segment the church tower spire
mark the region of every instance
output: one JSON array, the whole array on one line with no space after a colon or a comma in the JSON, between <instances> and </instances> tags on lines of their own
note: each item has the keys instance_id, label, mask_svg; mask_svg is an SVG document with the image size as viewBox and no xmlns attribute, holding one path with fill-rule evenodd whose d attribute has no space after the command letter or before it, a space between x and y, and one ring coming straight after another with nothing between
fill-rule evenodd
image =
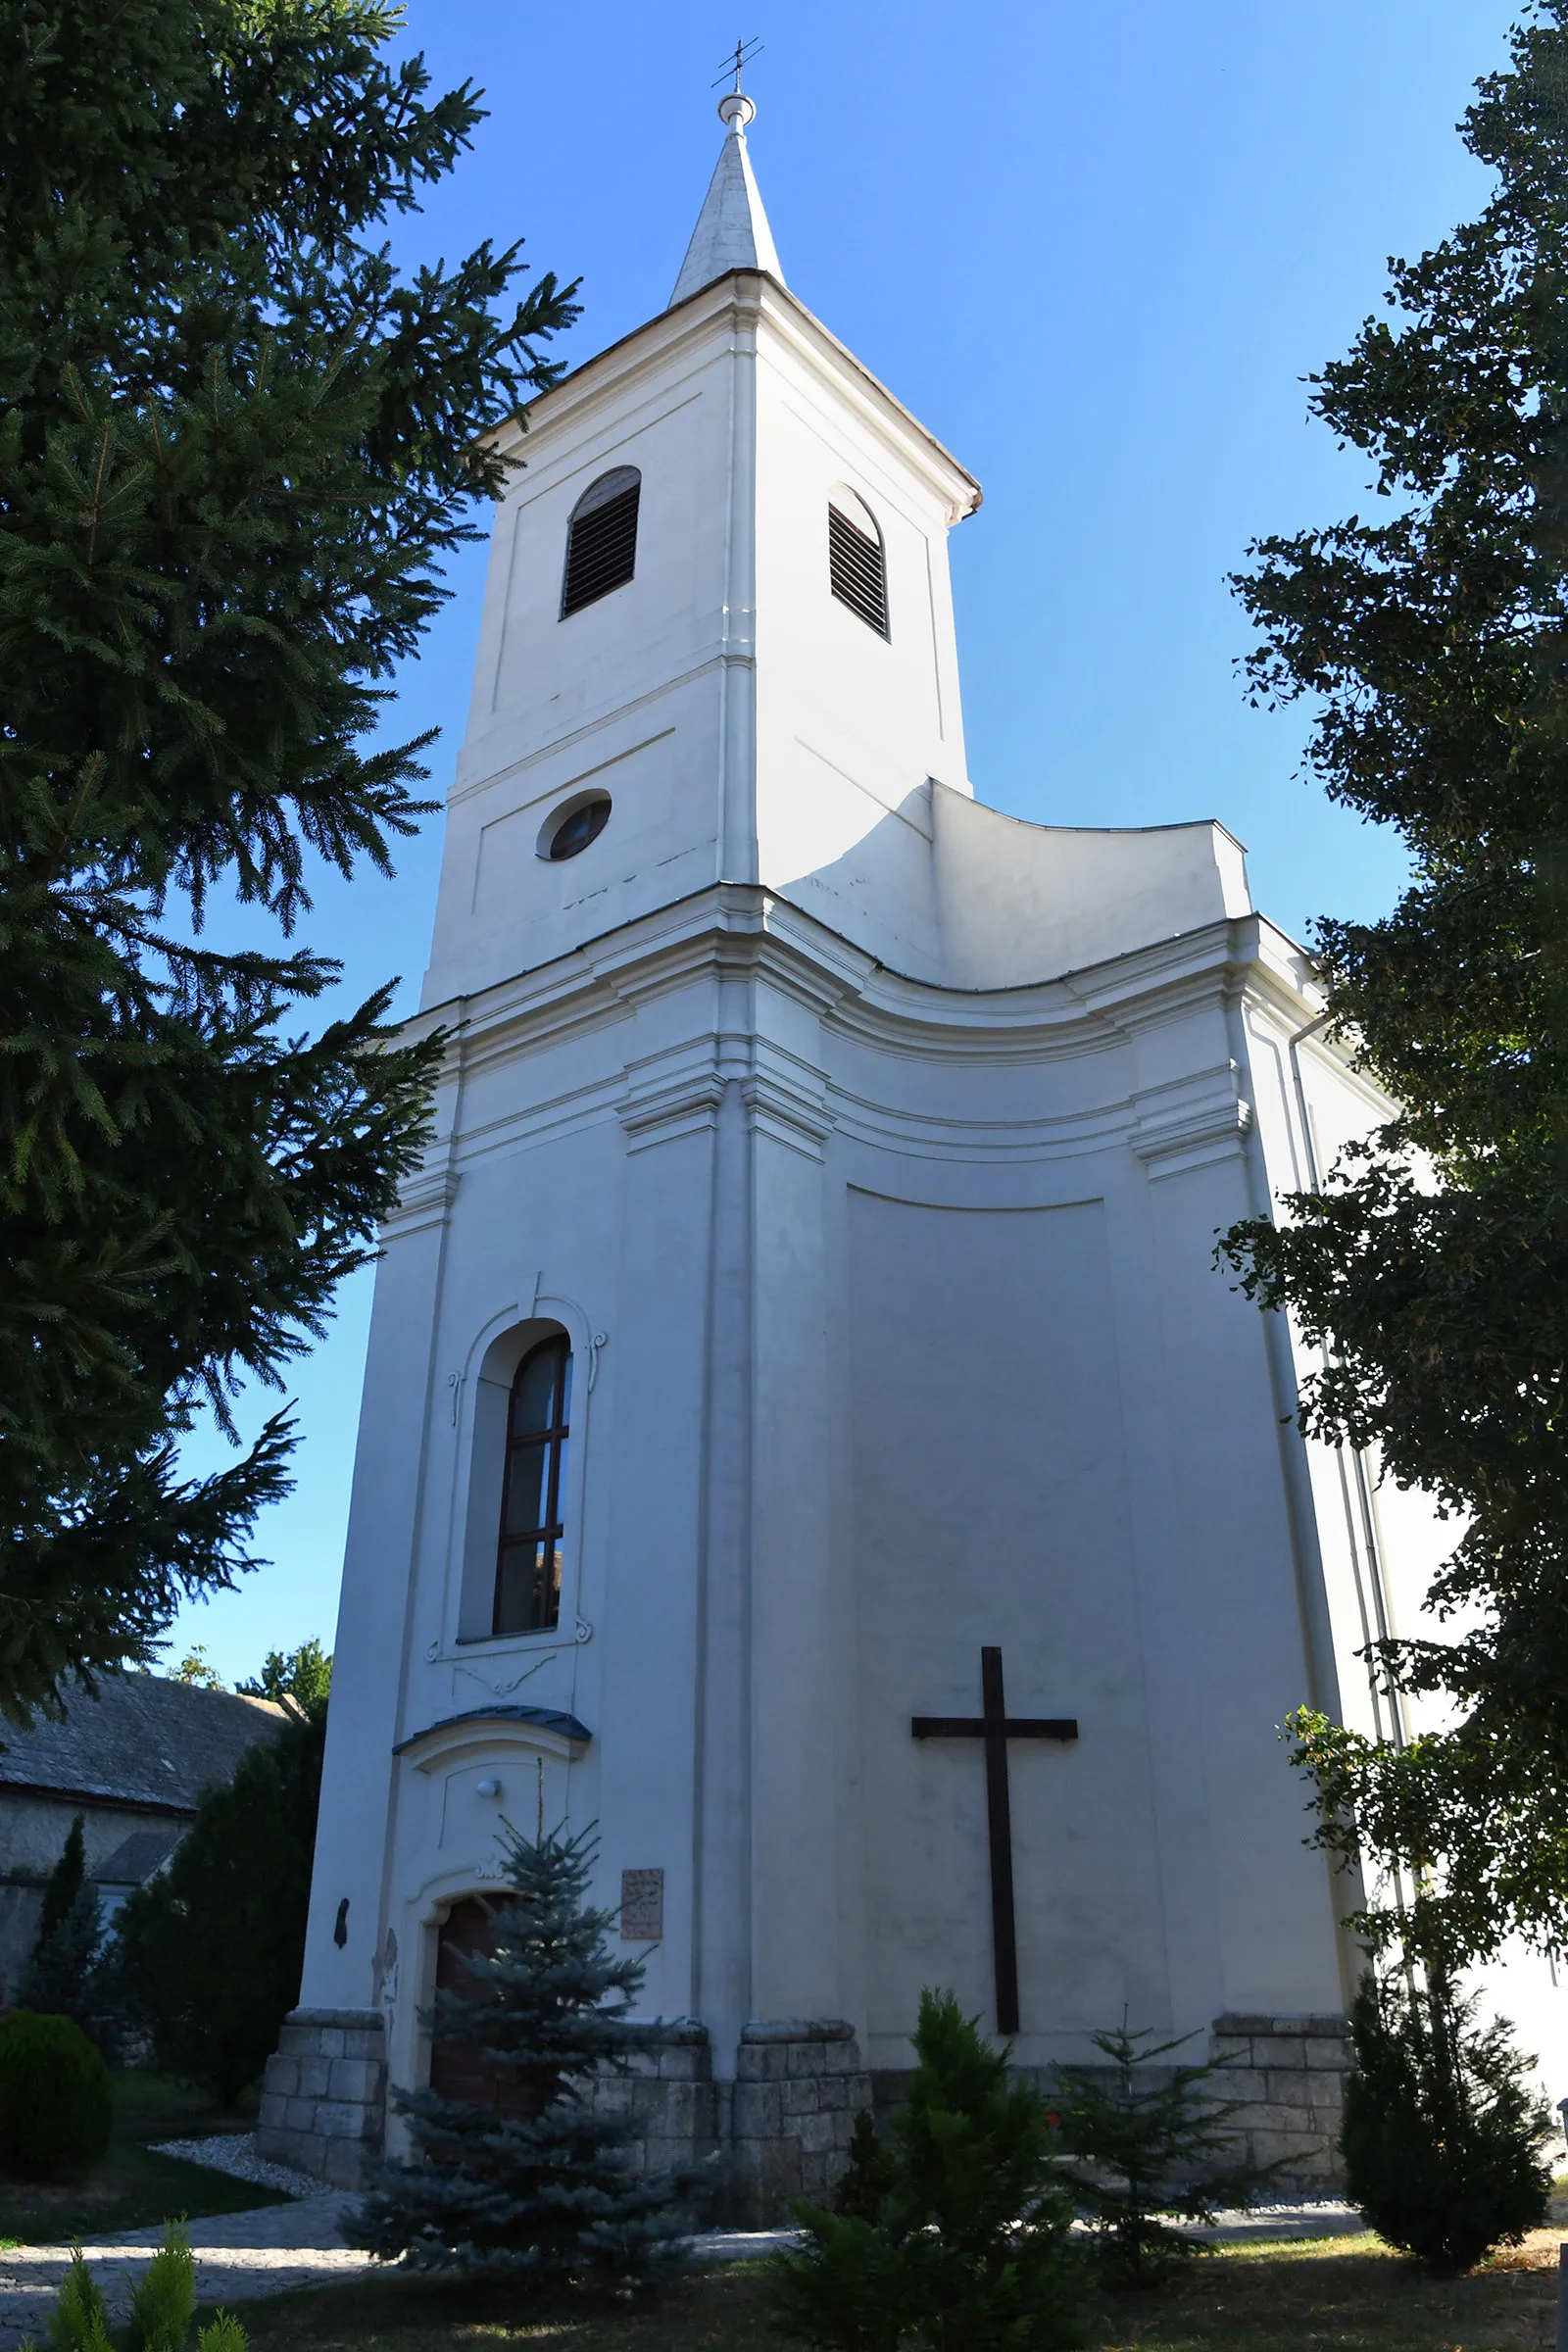
<instances>
[{"instance_id":1,"label":"church tower spire","mask_svg":"<svg viewBox=\"0 0 1568 2352\"><path fill-rule=\"evenodd\" d=\"M669 303L672 308L730 270L741 269L763 271L783 284L783 273L750 160L745 133L757 111L754 102L737 88L724 94L716 110L727 127L727 134Z\"/></svg>"}]
</instances>

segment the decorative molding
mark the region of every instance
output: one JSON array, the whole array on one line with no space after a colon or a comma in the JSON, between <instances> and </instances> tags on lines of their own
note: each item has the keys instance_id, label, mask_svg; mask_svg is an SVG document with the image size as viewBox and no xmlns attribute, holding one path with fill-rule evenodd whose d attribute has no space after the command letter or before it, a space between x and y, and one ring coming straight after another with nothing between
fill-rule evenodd
<instances>
[{"instance_id":1,"label":"decorative molding","mask_svg":"<svg viewBox=\"0 0 1568 2352\"><path fill-rule=\"evenodd\" d=\"M754 1067L741 1083L742 1098L755 1130L817 1162L824 1158L823 1147L835 1121L827 1101L826 1075L794 1055L786 1055L760 1039L755 1051Z\"/></svg>"},{"instance_id":2,"label":"decorative molding","mask_svg":"<svg viewBox=\"0 0 1568 2352\"><path fill-rule=\"evenodd\" d=\"M505 1680L494 1681L466 1664L460 1663L455 1666L454 1672L473 1681L494 1697L503 1698L519 1688L541 1670L557 1653L558 1644L553 1644L550 1650L537 1657L517 1673Z\"/></svg>"},{"instance_id":3,"label":"decorative molding","mask_svg":"<svg viewBox=\"0 0 1568 2352\"><path fill-rule=\"evenodd\" d=\"M401 1187L398 1202L382 1221L380 1230L385 1239L401 1238L429 1226L446 1224L460 1185L459 1171L449 1167L438 1170L418 1171Z\"/></svg>"},{"instance_id":4,"label":"decorative molding","mask_svg":"<svg viewBox=\"0 0 1568 2352\"><path fill-rule=\"evenodd\" d=\"M1128 1140L1154 1182L1223 1158L1241 1155L1252 1121L1251 1105L1240 1095L1238 1066L1232 1061L1221 1070L1199 1073L1136 1097L1137 1118Z\"/></svg>"},{"instance_id":5,"label":"decorative molding","mask_svg":"<svg viewBox=\"0 0 1568 2352\"><path fill-rule=\"evenodd\" d=\"M709 1038L675 1055L659 1057L652 1065L634 1065L628 1072L627 1091L618 1107L619 1120L628 1138L628 1150L633 1152L715 1126L725 1083L715 1063L713 1039Z\"/></svg>"}]
</instances>

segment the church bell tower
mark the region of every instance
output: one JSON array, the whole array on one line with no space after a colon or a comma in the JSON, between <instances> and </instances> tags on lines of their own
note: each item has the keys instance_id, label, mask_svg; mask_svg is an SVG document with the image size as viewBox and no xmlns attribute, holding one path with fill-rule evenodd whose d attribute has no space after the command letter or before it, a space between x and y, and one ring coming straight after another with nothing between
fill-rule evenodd
<instances>
[{"instance_id":1,"label":"church bell tower","mask_svg":"<svg viewBox=\"0 0 1568 2352\"><path fill-rule=\"evenodd\" d=\"M787 290L747 152L753 101L737 91L720 104L728 134L667 310L572 374L496 437L522 464L496 520L469 724L452 798L426 1004L463 999L721 883L772 889L873 953L937 976L936 914L927 851L929 779L967 792L946 534L980 503L976 482ZM602 830L579 858L560 830L581 808Z\"/></svg>"}]
</instances>

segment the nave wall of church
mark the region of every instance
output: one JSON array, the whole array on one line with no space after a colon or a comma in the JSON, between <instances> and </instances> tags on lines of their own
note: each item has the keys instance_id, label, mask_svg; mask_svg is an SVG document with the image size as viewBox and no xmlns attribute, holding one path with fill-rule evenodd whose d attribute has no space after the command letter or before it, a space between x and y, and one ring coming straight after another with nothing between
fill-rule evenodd
<instances>
[{"instance_id":1,"label":"nave wall of church","mask_svg":"<svg viewBox=\"0 0 1568 2352\"><path fill-rule=\"evenodd\" d=\"M1210 1268L1211 1233L1245 1206L1248 1139L1227 1058L1224 994L1183 995L1086 1053L1036 1024L1026 1055L994 1029L951 1049L888 1018L845 1020L837 951L809 971L797 916L771 966L743 926L721 957L692 937L681 976L651 927L618 974L577 974L569 1011L555 974L483 1007L461 1051L442 1171L394 1223L377 1295L344 1608L345 1665L328 1772L348 1796L325 1814L305 1998L322 2009L381 2000L390 1928L405 2021L436 1909L486 1863L498 1807L531 1822L537 1761L520 1727L446 1793L392 1750L444 1715L525 1702L573 1714L593 1736L580 1756L545 1760L547 1810L601 1822L607 1890L631 1867L664 1871L664 1934L651 1953L650 2008L704 2017L721 2054L750 2016L848 2016L886 2050L930 1974L984 1998L987 1964L979 1752L915 1750L909 1713L974 1707L980 1642L1003 1641L1013 1710L1078 1714L1077 1748L1015 1755L1026 2034L1039 2055L1066 2055L1125 1999L1184 2028L1233 2008L1332 2009L1339 1984L1325 1871L1299 1848L1298 1796L1272 1729L1301 1690L1299 1613L1260 1322ZM571 1335L578 1379L562 1626L553 1634L475 1641L469 1586L488 1571L493 1493L473 1461L500 1343L557 1323Z\"/></svg>"}]
</instances>

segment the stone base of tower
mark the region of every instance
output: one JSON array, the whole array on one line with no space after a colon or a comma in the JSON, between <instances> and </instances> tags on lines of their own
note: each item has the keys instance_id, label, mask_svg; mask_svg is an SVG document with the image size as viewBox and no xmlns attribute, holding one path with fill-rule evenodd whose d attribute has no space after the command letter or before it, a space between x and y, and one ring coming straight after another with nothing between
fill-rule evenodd
<instances>
[{"instance_id":1,"label":"stone base of tower","mask_svg":"<svg viewBox=\"0 0 1568 2352\"><path fill-rule=\"evenodd\" d=\"M1261 2168L1279 2164L1278 2186L1296 2193L1339 2194L1345 2177L1339 2144L1345 2081L1353 2064L1348 2020L1342 2015L1277 2015L1230 2013L1214 2020L1211 2054L1231 2062L1220 2082L1224 2097L1240 2103L1230 2122L1252 2163Z\"/></svg>"},{"instance_id":2,"label":"stone base of tower","mask_svg":"<svg viewBox=\"0 0 1568 2352\"><path fill-rule=\"evenodd\" d=\"M708 2031L696 2020L679 2023L659 2049L635 2060L629 2074L601 2081L592 2096L603 2111L631 2115L636 2128L630 2150L638 2171L665 2171L719 2154L710 2219L736 2227L770 2227L786 2219L793 2198L825 2198L845 2169L856 2115L868 2107L883 2121L907 2088L908 2070L866 2072L852 2026L842 2021L756 2021L742 2030L734 2081L714 2081ZM1277 2187L1298 2194L1334 2194L1344 2184L1339 2141L1345 2078L1353 2060L1344 2016L1227 2014L1213 2023L1211 2054L1231 2061L1220 2089L1236 2106L1231 2126L1257 2167L1279 2166ZM379 2011L300 2009L290 2014L266 2072L257 2138L261 2155L346 2188L358 2188L384 2147L386 2071Z\"/></svg>"},{"instance_id":3,"label":"stone base of tower","mask_svg":"<svg viewBox=\"0 0 1568 2352\"><path fill-rule=\"evenodd\" d=\"M845 2170L857 2113L872 2104L871 2081L850 2024L831 2021L757 2021L743 2028L734 2083L720 2085L719 2119L726 2155L723 2218L735 2226L768 2227L787 2219L792 2198L824 2199Z\"/></svg>"},{"instance_id":4,"label":"stone base of tower","mask_svg":"<svg viewBox=\"0 0 1568 2352\"><path fill-rule=\"evenodd\" d=\"M825 2198L845 2169L856 2114L873 2098L852 2025L841 2021L756 2021L743 2029L734 2081L714 2081L708 2030L696 2021L679 2022L658 2049L634 2059L628 2072L597 2082L591 2096L601 2112L628 2115L636 2127L629 2150L636 2170L660 2173L718 2155L709 2219L736 2227L768 2227L786 2220L793 2197ZM291 2013L266 2070L257 2137L259 2154L345 2188L360 2188L385 2143L386 2074L382 2018L377 2010L299 2009Z\"/></svg>"},{"instance_id":5,"label":"stone base of tower","mask_svg":"<svg viewBox=\"0 0 1568 2352\"><path fill-rule=\"evenodd\" d=\"M258 2154L347 2189L363 2186L368 2166L380 2157L384 2142L386 2074L383 2019L378 2009L296 2009L286 2018L277 2049L266 2064L257 2133Z\"/></svg>"}]
</instances>

